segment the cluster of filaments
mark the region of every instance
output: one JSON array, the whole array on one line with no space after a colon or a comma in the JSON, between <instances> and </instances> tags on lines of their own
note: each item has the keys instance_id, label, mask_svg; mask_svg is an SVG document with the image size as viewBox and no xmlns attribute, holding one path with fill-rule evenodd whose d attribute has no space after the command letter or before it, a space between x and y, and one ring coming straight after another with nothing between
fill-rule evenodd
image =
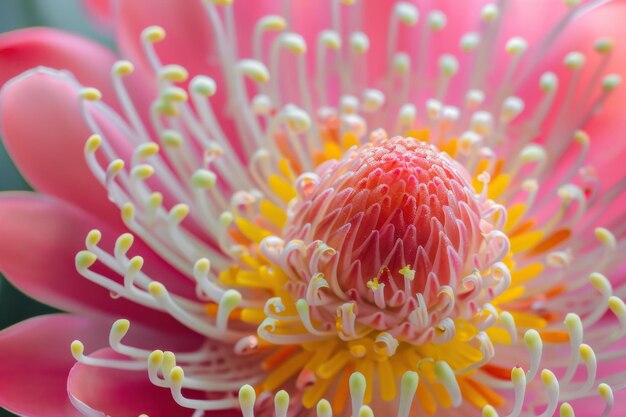
<instances>
[{"instance_id":1,"label":"cluster of filaments","mask_svg":"<svg viewBox=\"0 0 626 417\"><path fill-rule=\"evenodd\" d=\"M165 37L163 29L151 26L142 33L145 54L158 77L158 96L151 105L148 124L140 117L123 79L133 71L132 63L119 61L111 73L123 116L106 107L96 89L82 89L84 117L94 133L85 146L87 164L121 211L126 226L174 268L195 282L197 298L180 297L142 271L143 258L126 256L134 239L129 233L119 237L113 251L99 247L100 233L94 230L86 239L86 249L76 256L77 271L115 295L168 314L208 339L206 345L194 352L147 351L121 344L129 324L117 321L111 331L110 347L130 359L117 361L86 356L79 341L71 345L75 358L86 364L146 372L153 384L170 389L178 404L201 412L237 406L234 390L246 383L261 383L266 376L257 359L268 354L266 342L257 338L257 324L232 319L261 311L269 317L280 312L282 306L261 287L225 285L219 274L235 265L242 270L259 268L258 245L282 234L289 201L296 196L296 179L320 164L313 156L321 151L325 159L339 158L352 144L365 142L372 127L403 135L423 126L430 130L430 143L452 153L471 175L480 171L485 190L484 203L491 197L507 204L508 218L504 230L518 232L509 239L512 251L519 259L511 277L513 285L523 282L523 291L501 293L501 305L490 308L488 291L509 280L506 271L493 265L486 284L481 272L463 277L474 285L486 285L476 297L486 322L505 329L511 345L499 345L495 357L489 337L478 331L475 342L490 370L478 358L473 378L483 387L513 394L510 416L520 416L528 388L539 374L542 382L530 406L534 415L551 416L561 402L594 395L596 388L606 400L606 416L612 407L611 388L623 388L624 373L615 373L599 385L596 376L597 364L621 359L625 353L610 350L626 333L625 287L614 289L602 274L618 264L626 226L612 218L605 229L593 229L605 206L624 190L625 180L604 194L597 193L598 180L585 162L590 140L579 130L621 82L618 76L603 74L613 47L611 40L599 39L595 51L603 57L588 88L579 85L585 62L584 54L574 51L564 61L572 76L565 83L565 98L555 106L560 80L550 72L540 78L543 100L523 119L524 101L513 95L570 21L602 1L565 1L570 9L534 50L521 38L512 38L505 47L510 56L504 80L495 88L486 89L488 63L493 54L502 16L499 6L491 3L481 10L480 28L461 37L460 48L473 59L464 103L448 103L449 83L459 70L459 62L452 54L439 57L437 79L427 83L425 65L429 45L446 24L445 14L431 10L424 20L418 58L398 49L397 40L422 22L414 5L397 2L390 18L388 43L389 71L380 90L366 84L367 33L342 26L342 13L355 13L361 3L348 6L332 0L333 27L318 36L314 83L310 86L306 63L307 46L302 37L289 31L289 17L265 16L255 26L252 59L237 56L233 7L230 1L206 1L205 8L219 48L219 58L240 146L234 147L218 122L211 101L218 87L210 77L194 76L186 90L176 85L187 81L187 70L177 65L162 65L153 45ZM329 330L315 327L311 319L326 279L314 273L333 249L321 245L310 249L309 284L295 304L298 319L315 342ZM122 161L92 112L97 109L135 147L130 161ZM547 167L566 153L571 143L579 157L540 192L557 196L557 208L535 198L544 180L552 173ZM437 363L437 377L456 406L476 396L464 395L455 372L444 360ZM426 301L405 315L407 321L453 329L445 314L434 320ZM356 313L349 305L340 307L341 335L349 339L360 334ZM283 62L295 62L296 75L288 77L298 88L297 105L284 99ZM401 381L399 415L406 415L416 376L408 373ZM558 322L547 324L534 315L547 308L566 315L564 332ZM362 404L363 383L353 392L350 378L354 415L371 415L371 410ZM396 344L390 332L380 332L376 341L382 352L392 353ZM546 145L531 144L549 114L556 114L555 122L544 133ZM195 400L184 397L183 388L210 392L213 399ZM247 416L252 415L250 388L243 389L242 407ZM339 97L331 97L327 80L339 74ZM376 298L377 283L372 280L373 305L384 311L389 300ZM545 291L562 281L558 296L545 303ZM277 416L286 413L285 393L277 394ZM609 309L619 319L615 323L596 325ZM536 217L539 235L525 231L524 224ZM324 399L318 403L318 416L332 415ZM324 135L332 122L339 141L331 142ZM442 298L457 308L462 304L440 288ZM260 326L261 336L271 341L275 337L268 326ZM570 356L563 355L563 344L550 341L561 338L569 342ZM569 242L565 230L575 227L577 239ZM482 409L488 417L498 415L490 405ZM414 270L409 265L402 273L408 282ZM438 85L435 93L420 90L424 85ZM587 377L580 381L578 370L586 367ZM231 230L238 230L244 239L234 239ZM582 237L594 234L602 244ZM109 272L100 274L97 264L106 266ZM523 361L525 370L509 369ZM558 378L541 364L560 372ZM561 411L568 415L569 405L561 405ZM338 65L327 65L331 57ZM584 100L572 99L582 93Z\"/></svg>"}]
</instances>

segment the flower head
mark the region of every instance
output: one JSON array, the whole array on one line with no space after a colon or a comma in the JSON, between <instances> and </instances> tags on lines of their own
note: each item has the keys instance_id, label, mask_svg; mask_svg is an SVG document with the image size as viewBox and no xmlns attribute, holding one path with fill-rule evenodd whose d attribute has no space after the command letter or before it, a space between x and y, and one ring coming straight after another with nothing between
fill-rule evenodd
<instances>
[{"instance_id":1,"label":"flower head","mask_svg":"<svg viewBox=\"0 0 626 417\"><path fill-rule=\"evenodd\" d=\"M598 1L468 3L467 11L435 0L421 8L410 2L331 1L327 4L285 2L279 12L229 1L162 2L136 16L138 2L120 4L118 26L130 59L112 63L109 90L91 87L80 63L71 62L77 77L51 69L31 70L6 83L1 105L8 148L36 187L68 202L13 197L0 206L18 225L2 224L1 230L17 237L30 231L23 219L49 216L59 227L44 235L48 242L63 238L59 249L38 244L53 266L70 256L80 277L73 288L46 285L62 298L56 304L76 312L93 311L116 317L103 342L100 322L90 322L96 337L66 330L76 362L68 378L69 401L85 415L206 415L239 408L245 417L270 415L367 416L451 415L451 409L469 415L572 416L574 408L608 416L614 404L613 391L623 388L624 368L611 363L623 359L626 317L618 254L623 245L623 169L599 162L593 141L614 137L593 122L620 84L620 76L608 72L615 44L608 38L597 39L592 56L559 46L558 39L580 43L567 27L587 28L596 14L626 12L624 5ZM62 149L62 167L39 148L30 150L16 141L34 128L10 114L23 103L37 107L41 117L51 123L69 114L68 133L87 143ZM0 268L19 283L31 259L16 247L0 244ZM49 168L66 169L79 192L48 182ZM102 392L136 386L137 398L115 397L84 388L96 380ZM544 30L526 30L526 17L541 12L547 12ZM205 46L213 52L198 66L195 45ZM35 416L33 411L8 395L8 404ZM11 328L0 339L0 349L11 344ZM55 156L60 145L41 145ZM578 399L598 398L586 408Z\"/></svg>"}]
</instances>

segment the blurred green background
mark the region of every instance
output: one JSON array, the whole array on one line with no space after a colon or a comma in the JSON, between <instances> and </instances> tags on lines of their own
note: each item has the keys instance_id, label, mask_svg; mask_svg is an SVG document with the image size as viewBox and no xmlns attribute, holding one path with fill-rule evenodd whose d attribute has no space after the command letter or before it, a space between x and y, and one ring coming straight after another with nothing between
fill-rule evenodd
<instances>
[{"instance_id":1,"label":"blurred green background","mask_svg":"<svg viewBox=\"0 0 626 417\"><path fill-rule=\"evenodd\" d=\"M0 0L0 33L31 26L51 26L82 34L89 37L110 45L110 41L105 35L91 24L80 5L80 0ZM18 291L0 275L0 329L11 325L32 316L49 313L54 310L31 299ZM0 142L0 191L13 190L30 190L29 186L22 178L10 160L4 148ZM0 409L0 417L13 416L12 414Z\"/></svg>"}]
</instances>

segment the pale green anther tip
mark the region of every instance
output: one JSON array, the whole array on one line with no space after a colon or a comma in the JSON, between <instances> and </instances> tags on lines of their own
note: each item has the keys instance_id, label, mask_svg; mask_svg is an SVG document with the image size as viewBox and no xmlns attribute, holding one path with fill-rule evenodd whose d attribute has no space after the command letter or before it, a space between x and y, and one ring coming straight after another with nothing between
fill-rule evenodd
<instances>
[{"instance_id":1,"label":"pale green anther tip","mask_svg":"<svg viewBox=\"0 0 626 417\"><path fill-rule=\"evenodd\" d=\"M238 67L241 73L245 75L257 83L264 84L270 81L270 75L267 69L264 64L258 61L250 59L245 59L238 62Z\"/></svg>"},{"instance_id":2,"label":"pale green anther tip","mask_svg":"<svg viewBox=\"0 0 626 417\"><path fill-rule=\"evenodd\" d=\"M238 396L240 404L242 408L248 408L253 406L256 400L256 393L253 387L247 384L240 388Z\"/></svg>"},{"instance_id":3,"label":"pale green anther tip","mask_svg":"<svg viewBox=\"0 0 626 417\"><path fill-rule=\"evenodd\" d=\"M574 411L572 407L569 403L566 402L561 405L559 412L560 417L573 417L575 416Z\"/></svg>"},{"instance_id":4,"label":"pale green anther tip","mask_svg":"<svg viewBox=\"0 0 626 417\"><path fill-rule=\"evenodd\" d=\"M609 308L613 313L614 314L619 317L625 315L626 315L626 305L622 299L616 296L611 296L608 300L608 306Z\"/></svg>"},{"instance_id":5,"label":"pale green anther tip","mask_svg":"<svg viewBox=\"0 0 626 417\"><path fill-rule=\"evenodd\" d=\"M153 192L150 196L148 200L149 205L154 208L159 207L162 205L163 201L163 197L162 193L158 192Z\"/></svg>"},{"instance_id":6,"label":"pale green anther tip","mask_svg":"<svg viewBox=\"0 0 626 417\"><path fill-rule=\"evenodd\" d=\"M210 261L206 258L202 258L198 260L197 260L194 266L194 268L197 272L204 273L208 272L210 269L210 265L211 267Z\"/></svg>"},{"instance_id":7,"label":"pale green anther tip","mask_svg":"<svg viewBox=\"0 0 626 417\"><path fill-rule=\"evenodd\" d=\"M230 290L225 291L222 297L221 304L228 308L233 308L237 306L242 300L242 296L239 291L232 289L228 289Z\"/></svg>"},{"instance_id":8,"label":"pale green anther tip","mask_svg":"<svg viewBox=\"0 0 626 417\"><path fill-rule=\"evenodd\" d=\"M401 381L401 385L403 389L408 391L408 394L414 394L417 387L419 383L419 376L416 372L412 371L408 371L403 374Z\"/></svg>"},{"instance_id":9,"label":"pale green anther tip","mask_svg":"<svg viewBox=\"0 0 626 417\"><path fill-rule=\"evenodd\" d=\"M191 89L197 93L206 96L212 96L216 93L217 89L217 85L214 80L208 77L204 76L196 76L191 82Z\"/></svg>"},{"instance_id":10,"label":"pale green anther tip","mask_svg":"<svg viewBox=\"0 0 626 417\"><path fill-rule=\"evenodd\" d=\"M525 380L526 375L524 371L521 367L512 367L511 374L511 380L514 382L520 382Z\"/></svg>"},{"instance_id":11,"label":"pale green anther tip","mask_svg":"<svg viewBox=\"0 0 626 417\"><path fill-rule=\"evenodd\" d=\"M586 60L585 55L579 52L572 52L567 54L564 60L564 64L568 69L575 70L580 68L584 65Z\"/></svg>"},{"instance_id":12,"label":"pale green anther tip","mask_svg":"<svg viewBox=\"0 0 626 417\"><path fill-rule=\"evenodd\" d=\"M590 281L595 288L599 291L602 292L611 290L611 285L608 279L603 274L596 272L592 272L589 276Z\"/></svg>"},{"instance_id":13,"label":"pale green anther tip","mask_svg":"<svg viewBox=\"0 0 626 417\"><path fill-rule=\"evenodd\" d=\"M72 355L76 360L79 360L82 356L84 352L84 347L83 343L78 340L75 340L71 343L70 347Z\"/></svg>"},{"instance_id":14,"label":"pale green anther tip","mask_svg":"<svg viewBox=\"0 0 626 417\"><path fill-rule=\"evenodd\" d=\"M482 417L498 417L498 414L494 408L490 405L486 405L482 410Z\"/></svg>"},{"instance_id":15,"label":"pale green anther tip","mask_svg":"<svg viewBox=\"0 0 626 417\"><path fill-rule=\"evenodd\" d=\"M161 139L166 146L174 148L180 147L183 143L183 139L181 135L177 132L173 130L165 130L161 135Z\"/></svg>"},{"instance_id":16,"label":"pale green anther tip","mask_svg":"<svg viewBox=\"0 0 626 417\"><path fill-rule=\"evenodd\" d=\"M88 153L92 153L96 152L99 147L101 146L102 140L101 136L96 134L92 134L87 140L85 144L85 151Z\"/></svg>"},{"instance_id":17,"label":"pale green anther tip","mask_svg":"<svg viewBox=\"0 0 626 417\"><path fill-rule=\"evenodd\" d=\"M611 248L614 248L616 245L616 240L614 234L608 229L601 227L597 227L594 231L596 238L602 243L606 245Z\"/></svg>"},{"instance_id":18,"label":"pale green anther tip","mask_svg":"<svg viewBox=\"0 0 626 417\"><path fill-rule=\"evenodd\" d=\"M293 33L289 33L282 36L282 43L288 50L297 55L301 55L305 54L307 49L306 44L303 37L297 34Z\"/></svg>"},{"instance_id":19,"label":"pale green anther tip","mask_svg":"<svg viewBox=\"0 0 626 417\"><path fill-rule=\"evenodd\" d=\"M482 10L481 17L482 15L483 20L488 21L493 21L497 19L499 15L499 9L497 5L493 3L492 3L485 5Z\"/></svg>"},{"instance_id":20,"label":"pale green anther tip","mask_svg":"<svg viewBox=\"0 0 626 417\"><path fill-rule=\"evenodd\" d=\"M208 170L202 169L198 169L193 175L191 179L191 183L193 187L199 188L203 188L207 189L212 188L216 185L217 178L216 174Z\"/></svg>"},{"instance_id":21,"label":"pale green anther tip","mask_svg":"<svg viewBox=\"0 0 626 417\"><path fill-rule=\"evenodd\" d=\"M86 239L86 245L89 246L97 246L100 241L102 236L100 231L96 229L94 229L89 232Z\"/></svg>"},{"instance_id":22,"label":"pale green anther tip","mask_svg":"<svg viewBox=\"0 0 626 417\"><path fill-rule=\"evenodd\" d=\"M445 54L441 57L439 61L439 65L441 73L446 77L450 77L454 75L458 71L459 65L458 60L452 55Z\"/></svg>"},{"instance_id":23,"label":"pale green anther tip","mask_svg":"<svg viewBox=\"0 0 626 417\"><path fill-rule=\"evenodd\" d=\"M546 92L550 92L555 90L558 85L558 79L556 75L554 73L550 72L546 72L541 76L540 81L540 87L542 91Z\"/></svg>"},{"instance_id":24,"label":"pale green anther tip","mask_svg":"<svg viewBox=\"0 0 626 417\"><path fill-rule=\"evenodd\" d=\"M188 215L190 211L190 210L189 206L183 203L180 203L171 208L169 213L172 219L175 221L179 222L185 219Z\"/></svg>"},{"instance_id":25,"label":"pale green anther tip","mask_svg":"<svg viewBox=\"0 0 626 417\"><path fill-rule=\"evenodd\" d=\"M118 61L113 65L112 70L113 73L119 76L126 76L132 74L134 71L134 66L130 61L123 60L119 61Z\"/></svg>"},{"instance_id":26,"label":"pale green anther tip","mask_svg":"<svg viewBox=\"0 0 626 417\"><path fill-rule=\"evenodd\" d=\"M122 219L126 222L132 221L134 217L135 213L135 209L132 203L126 203L122 206L121 211L121 213Z\"/></svg>"},{"instance_id":27,"label":"pale green anther tip","mask_svg":"<svg viewBox=\"0 0 626 417\"><path fill-rule=\"evenodd\" d=\"M614 47L614 42L612 39L606 38L602 38L600 39L599 39L595 42L594 47L595 51L601 54L606 54L612 52L612 51Z\"/></svg>"},{"instance_id":28,"label":"pale green anther tip","mask_svg":"<svg viewBox=\"0 0 626 417\"><path fill-rule=\"evenodd\" d=\"M126 319L119 319L114 322L114 323L112 327L115 332L118 333L122 334L126 334L130 327L130 321Z\"/></svg>"},{"instance_id":29,"label":"pale green anther tip","mask_svg":"<svg viewBox=\"0 0 626 417\"><path fill-rule=\"evenodd\" d=\"M534 329L528 329L524 335L524 341L527 346L535 346L542 343L541 338L538 332Z\"/></svg>"},{"instance_id":30,"label":"pale green anther tip","mask_svg":"<svg viewBox=\"0 0 626 417\"><path fill-rule=\"evenodd\" d=\"M221 224L224 226L227 226L231 224L234 218L232 213L228 211L223 211L225 212L222 212L219 219Z\"/></svg>"},{"instance_id":31,"label":"pale green anther tip","mask_svg":"<svg viewBox=\"0 0 626 417\"><path fill-rule=\"evenodd\" d=\"M332 409L331 405L328 400L324 399L321 399L317 404L317 405L316 409L318 417L328 417L332 416Z\"/></svg>"},{"instance_id":32,"label":"pale green anther tip","mask_svg":"<svg viewBox=\"0 0 626 417\"><path fill-rule=\"evenodd\" d=\"M77 269L82 270L87 269L93 265L97 261L97 256L93 253L89 251L84 250L77 253L75 260Z\"/></svg>"},{"instance_id":33,"label":"pale green anther tip","mask_svg":"<svg viewBox=\"0 0 626 417\"><path fill-rule=\"evenodd\" d=\"M408 26L414 26L417 22L419 17L419 13L417 8L413 4L406 2L397 3L395 11L400 21L404 24Z\"/></svg>"},{"instance_id":34,"label":"pale green anther tip","mask_svg":"<svg viewBox=\"0 0 626 417\"><path fill-rule=\"evenodd\" d=\"M153 142L148 142L150 143L145 143L140 145L136 148L135 153L140 157L144 158L148 158L158 153L159 151L159 146L158 144Z\"/></svg>"},{"instance_id":35,"label":"pale green anther tip","mask_svg":"<svg viewBox=\"0 0 626 417\"><path fill-rule=\"evenodd\" d=\"M611 387L608 384L604 383L600 383L598 387L598 392L602 397L605 401L612 401L613 399L613 391Z\"/></svg>"},{"instance_id":36,"label":"pale green anther tip","mask_svg":"<svg viewBox=\"0 0 626 417\"><path fill-rule=\"evenodd\" d=\"M120 250L124 251L128 251L132 245L134 241L134 237L132 234L128 233L122 233L124 234L120 235L116 241L116 247Z\"/></svg>"},{"instance_id":37,"label":"pale green anther tip","mask_svg":"<svg viewBox=\"0 0 626 417\"><path fill-rule=\"evenodd\" d=\"M274 400L275 404L275 408L278 410L287 410L289 403L290 398L288 393L284 390L280 390L280 391L276 393Z\"/></svg>"},{"instance_id":38,"label":"pale green anther tip","mask_svg":"<svg viewBox=\"0 0 626 417\"><path fill-rule=\"evenodd\" d=\"M172 64L166 66L161 69L160 75L162 79L173 82L183 82L187 80L189 76L188 71L183 67L179 65Z\"/></svg>"},{"instance_id":39,"label":"pale green anther tip","mask_svg":"<svg viewBox=\"0 0 626 417\"><path fill-rule=\"evenodd\" d=\"M355 372L350 375L349 381L350 391L360 392L364 392L366 387L366 381L365 377L362 373L358 372Z\"/></svg>"},{"instance_id":40,"label":"pale green anther tip","mask_svg":"<svg viewBox=\"0 0 626 417\"><path fill-rule=\"evenodd\" d=\"M556 377L553 372L548 369L543 369L541 372L541 377L543 384L547 387L553 384L557 381Z\"/></svg>"},{"instance_id":41,"label":"pale green anther tip","mask_svg":"<svg viewBox=\"0 0 626 417\"><path fill-rule=\"evenodd\" d=\"M137 179L144 180L145 180L151 177L154 173L154 169L151 165L145 164L140 164L136 166L131 170L131 176Z\"/></svg>"},{"instance_id":42,"label":"pale green anther tip","mask_svg":"<svg viewBox=\"0 0 626 417\"><path fill-rule=\"evenodd\" d=\"M171 381L174 385L181 385L184 379L184 372L182 368L178 366L175 366L170 372L169 376Z\"/></svg>"},{"instance_id":43,"label":"pale green anther tip","mask_svg":"<svg viewBox=\"0 0 626 417\"><path fill-rule=\"evenodd\" d=\"M154 366L158 366L163 362L163 358L164 354L163 351L159 350L155 350L150 353L148 357L148 361Z\"/></svg>"},{"instance_id":44,"label":"pale green anther tip","mask_svg":"<svg viewBox=\"0 0 626 417\"><path fill-rule=\"evenodd\" d=\"M512 55L518 55L526 51L528 45L525 39L518 37L514 37L508 41L505 48L506 52Z\"/></svg>"},{"instance_id":45,"label":"pale green anther tip","mask_svg":"<svg viewBox=\"0 0 626 417\"><path fill-rule=\"evenodd\" d=\"M149 284L148 289L149 293L153 296L156 297L160 297L166 294L166 290L164 285L159 282L154 281Z\"/></svg>"},{"instance_id":46,"label":"pale green anther tip","mask_svg":"<svg viewBox=\"0 0 626 417\"><path fill-rule=\"evenodd\" d=\"M135 273L141 270L143 266L144 262L144 261L143 257L139 256L134 256L129 262L129 268L130 272L134 272Z\"/></svg>"},{"instance_id":47,"label":"pale green anther tip","mask_svg":"<svg viewBox=\"0 0 626 417\"><path fill-rule=\"evenodd\" d=\"M569 7L574 7L578 6L581 2L581 0L564 0L565 5Z\"/></svg>"},{"instance_id":48,"label":"pale green anther tip","mask_svg":"<svg viewBox=\"0 0 626 417\"><path fill-rule=\"evenodd\" d=\"M603 88L604 91L609 92L613 91L614 90L621 84L622 80L621 76L620 76L616 74L612 74L605 77L602 84Z\"/></svg>"},{"instance_id":49,"label":"pale green anther tip","mask_svg":"<svg viewBox=\"0 0 626 417\"><path fill-rule=\"evenodd\" d=\"M360 32L352 34L350 41L351 46L356 52L360 53L364 53L368 51L370 44L369 39L366 34ZM341 45L339 42L338 49Z\"/></svg>"},{"instance_id":50,"label":"pale green anther tip","mask_svg":"<svg viewBox=\"0 0 626 417\"><path fill-rule=\"evenodd\" d=\"M162 27L154 25L156 26L150 26L144 29L141 35L143 40L153 43L160 42L165 38L166 34L165 30Z\"/></svg>"},{"instance_id":51,"label":"pale green anther tip","mask_svg":"<svg viewBox=\"0 0 626 417\"><path fill-rule=\"evenodd\" d=\"M369 406L365 405L364 405L360 408L359 412L358 417L374 417L374 414L372 410Z\"/></svg>"},{"instance_id":52,"label":"pale green anther tip","mask_svg":"<svg viewBox=\"0 0 626 417\"><path fill-rule=\"evenodd\" d=\"M428 21L429 27L433 30L438 31L444 28L447 22L446 15L442 12L438 10L433 10L435 11L430 12L428 16Z\"/></svg>"},{"instance_id":53,"label":"pale green anther tip","mask_svg":"<svg viewBox=\"0 0 626 417\"><path fill-rule=\"evenodd\" d=\"M161 97L167 102L183 103L188 100L188 96L187 92L183 89L179 87L168 87L161 92Z\"/></svg>"},{"instance_id":54,"label":"pale green anther tip","mask_svg":"<svg viewBox=\"0 0 626 417\"><path fill-rule=\"evenodd\" d=\"M96 101L101 100L102 96L101 92L97 89L92 87L88 87L80 90L80 97L85 100L90 101Z\"/></svg>"}]
</instances>

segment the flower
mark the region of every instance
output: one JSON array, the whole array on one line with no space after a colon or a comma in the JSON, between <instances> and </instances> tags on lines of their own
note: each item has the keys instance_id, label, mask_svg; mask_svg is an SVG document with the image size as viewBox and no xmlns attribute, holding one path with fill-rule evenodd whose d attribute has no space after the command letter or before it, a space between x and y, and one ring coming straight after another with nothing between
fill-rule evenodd
<instances>
[{"instance_id":1,"label":"flower","mask_svg":"<svg viewBox=\"0 0 626 417\"><path fill-rule=\"evenodd\" d=\"M623 389L626 311L620 253L624 245L622 127L619 65L625 57L613 40L621 37L625 3L596 0L467 2L431 1L424 4L374 1L257 2L163 0L119 2L115 23L124 61L88 41L58 31L34 29L6 34L0 39L3 85L0 106L3 138L15 162L40 194L9 193L0 197L0 269L24 292L72 313L32 319L0 333L0 404L22 415L200 416L205 415L304 415L504 415L561 416L609 414L614 406L613 390Z\"/></svg>"}]
</instances>

